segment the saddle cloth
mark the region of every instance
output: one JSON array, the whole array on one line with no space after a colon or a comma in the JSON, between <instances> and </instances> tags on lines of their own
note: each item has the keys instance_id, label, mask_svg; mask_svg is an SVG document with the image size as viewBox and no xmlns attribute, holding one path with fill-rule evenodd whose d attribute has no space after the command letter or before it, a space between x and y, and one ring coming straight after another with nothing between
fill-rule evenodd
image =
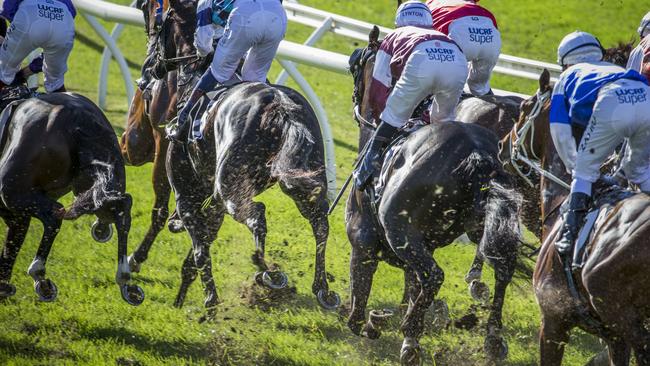
<instances>
[{"instance_id":1,"label":"saddle cloth","mask_svg":"<svg viewBox=\"0 0 650 366\"><path fill-rule=\"evenodd\" d=\"M201 98L190 114L190 119L192 122L189 134L189 141L195 141L203 138L203 132L208 122L207 118L208 112L211 108L229 88L242 82L240 76L235 75L230 80L219 86L213 91L208 93L203 97Z\"/></svg>"},{"instance_id":2,"label":"saddle cloth","mask_svg":"<svg viewBox=\"0 0 650 366\"><path fill-rule=\"evenodd\" d=\"M2 146L4 145L5 135L9 122L14 111L22 102L29 98L38 95L35 92L23 85L15 87L7 87L0 92L0 110L2 111L0 114L0 154L2 151Z\"/></svg>"}]
</instances>

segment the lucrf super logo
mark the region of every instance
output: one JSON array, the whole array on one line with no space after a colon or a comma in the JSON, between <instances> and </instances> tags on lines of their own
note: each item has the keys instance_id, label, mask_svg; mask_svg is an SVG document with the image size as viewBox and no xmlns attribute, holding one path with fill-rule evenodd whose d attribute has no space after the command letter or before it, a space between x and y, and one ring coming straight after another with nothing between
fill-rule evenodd
<instances>
[{"instance_id":1,"label":"lucrf super logo","mask_svg":"<svg viewBox=\"0 0 650 366\"><path fill-rule=\"evenodd\" d=\"M436 42L436 48L429 48L431 47L425 49L427 53L429 60L435 61L446 62L453 62L455 59L455 55L452 49L445 48L441 48L440 42Z\"/></svg>"},{"instance_id":2,"label":"lucrf super logo","mask_svg":"<svg viewBox=\"0 0 650 366\"><path fill-rule=\"evenodd\" d=\"M489 28L485 28L469 27L470 41L475 42L481 44L488 43L492 43L494 38L493 30Z\"/></svg>"},{"instance_id":3,"label":"lucrf super logo","mask_svg":"<svg viewBox=\"0 0 650 366\"><path fill-rule=\"evenodd\" d=\"M639 103L645 102L647 99L647 95L645 89L641 88L637 88L633 89L619 89L615 91L618 98L618 102L621 104L631 104L633 105Z\"/></svg>"},{"instance_id":4,"label":"lucrf super logo","mask_svg":"<svg viewBox=\"0 0 650 366\"><path fill-rule=\"evenodd\" d=\"M63 20L64 15L64 11L62 8L58 7L52 5L38 4L38 17L46 18L50 20L59 21Z\"/></svg>"}]
</instances>

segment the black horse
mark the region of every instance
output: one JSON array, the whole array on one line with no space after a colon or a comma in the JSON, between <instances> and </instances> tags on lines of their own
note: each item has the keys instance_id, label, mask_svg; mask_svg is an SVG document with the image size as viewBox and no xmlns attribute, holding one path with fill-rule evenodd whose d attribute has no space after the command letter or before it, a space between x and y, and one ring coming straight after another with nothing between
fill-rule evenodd
<instances>
[{"instance_id":1,"label":"black horse","mask_svg":"<svg viewBox=\"0 0 650 366\"><path fill-rule=\"evenodd\" d=\"M252 199L276 183L294 200L302 215L310 221L316 241L316 256L315 275L312 290L324 308L335 309L340 303L339 295L329 290L325 268L325 251L329 230L327 215L328 206L323 144L318 121L313 110L305 98L291 88L260 83L240 83L222 92L204 117L208 122L203 126L202 139L193 140L190 128L189 143L174 143L169 145L166 160L166 171L176 198L177 210L192 240L192 247L183 264L181 276L182 282L175 304L178 308L183 304L188 288L200 272L206 295L205 306L212 312L218 301L216 287L213 280L209 247L215 239L226 213L249 228L253 234L256 246L253 261L259 270L255 277L258 283L274 288L281 288L287 285L287 278L282 272L268 268L264 258L266 231L265 206ZM180 104L185 101L199 78L210 64L211 56L202 60L192 59L194 27L196 23L196 2L171 0L169 13L160 30L159 59L155 68L167 72L178 69L178 92Z\"/></svg>"},{"instance_id":2,"label":"black horse","mask_svg":"<svg viewBox=\"0 0 650 366\"><path fill-rule=\"evenodd\" d=\"M53 282L46 278L45 265L52 245L64 219L72 220L84 214L95 214L98 219L94 226L94 235L107 240L112 230L110 224L115 223L118 235L118 268L116 278L124 299L131 304L138 305L144 300L144 294L138 286L130 285L130 273L127 261L127 242L131 221L130 211L132 203L131 196L125 192L125 173L124 164L114 131L101 110L87 98L74 93L55 93L28 99L14 109L4 111L0 125L0 214L8 227L7 237L0 259L0 298L13 295L16 289L10 282L13 267L33 216L42 222L44 230L38 251L28 271L35 281L35 289L41 301L53 301L57 295L57 289ZM77 198L69 209L65 209L57 200L71 190Z\"/></svg>"},{"instance_id":3,"label":"black horse","mask_svg":"<svg viewBox=\"0 0 650 366\"><path fill-rule=\"evenodd\" d=\"M510 188L510 178L503 171L497 157L497 136L481 126L454 122L425 126L408 137L385 169L386 182L382 198L374 205L367 194L353 189L348 200L346 214L347 233L352 245L351 271L352 307L348 325L355 334L377 337L379 333L369 324L364 327L365 311L374 273L380 259L403 269L408 280L409 307L401 327L405 337L400 358L405 365L418 364L420 357L418 342L424 328L423 317L443 282L444 274L433 257L434 250L452 243L461 233L482 231L479 247L482 257L495 268L495 290L485 346L486 351L491 357L502 358L507 354L507 347L500 333L502 326L501 315L506 289L514 274L520 235L517 217L520 205L520 196Z\"/></svg>"},{"instance_id":4,"label":"black horse","mask_svg":"<svg viewBox=\"0 0 650 366\"><path fill-rule=\"evenodd\" d=\"M282 191L293 199L302 215L310 221L316 241L316 254L315 275L312 290L323 307L330 309L337 307L340 301L337 294L329 291L325 268L325 252L329 229L327 217L328 203L322 139L317 118L306 100L298 93L290 88L259 83L240 83L222 93L204 117L208 122L202 130L203 139L185 144L174 143L170 145L167 156L167 172L176 197L177 209L194 244L182 266L182 284L174 306L182 306L188 288L200 271L206 294L205 307L214 307L218 301L216 289L212 275L209 247L214 240L226 213L249 228L254 237L256 249L252 258L259 271L256 275L257 282L272 288L283 288L287 282L286 275L269 267L264 259L266 228L265 205L252 199L276 183L280 185Z\"/></svg>"}]
</instances>

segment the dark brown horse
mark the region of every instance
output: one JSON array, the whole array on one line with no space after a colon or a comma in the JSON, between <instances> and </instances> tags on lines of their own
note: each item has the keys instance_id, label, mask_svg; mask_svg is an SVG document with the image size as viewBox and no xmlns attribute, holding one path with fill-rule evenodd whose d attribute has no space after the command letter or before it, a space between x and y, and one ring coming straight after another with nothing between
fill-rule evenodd
<instances>
[{"instance_id":1,"label":"dark brown horse","mask_svg":"<svg viewBox=\"0 0 650 366\"><path fill-rule=\"evenodd\" d=\"M147 259L148 253L155 239L164 226L169 214L168 206L171 190L167 176L165 162L168 144L164 130L161 126L176 116L177 87L176 78L177 73L174 71L167 74L164 79L155 81L151 93L151 101L147 103L142 97L142 92L138 88L131 104L127 120L127 126L120 140L120 144L122 155L127 163L136 166L140 166L150 162L153 162L152 179L154 194L154 206L151 213L151 223L147 233L138 247L129 258L129 264L132 271L139 272L141 264Z\"/></svg>"},{"instance_id":2,"label":"dark brown horse","mask_svg":"<svg viewBox=\"0 0 650 366\"><path fill-rule=\"evenodd\" d=\"M634 351L638 365L650 365L650 302L647 295L650 291L650 255L647 250L650 234L650 197L643 193L638 193L615 204L610 211L601 214L598 218L587 248L589 254L581 273L576 276L579 298L572 296L568 287L562 261L554 248L554 244L561 222L555 210L545 224L544 241L536 266L533 281L536 295L542 314L542 325L540 333L541 365L560 365L571 329L578 327L603 339L608 345L611 365L629 365L630 353ZM569 181L551 141L548 114L550 105L548 97L552 90L548 72L544 72L540 78L540 88L538 93L524 103L520 120L514 128L512 133L502 141L501 159L510 163L514 146L524 149L526 155L539 157L542 162L541 166L552 174ZM541 196L543 208L552 208L566 196L569 190L546 189ZM516 144L518 135L523 144ZM531 132L520 133L534 130L534 139ZM510 168L518 161L508 164Z\"/></svg>"},{"instance_id":3,"label":"dark brown horse","mask_svg":"<svg viewBox=\"0 0 650 366\"><path fill-rule=\"evenodd\" d=\"M71 93L55 93L28 99L18 106L2 128L0 134L0 215L8 226L7 236L0 260L0 297L7 297L15 294L15 287L9 283L16 258L25 238L32 216L42 222L44 230L38 251L28 271L34 280L36 291L41 301L53 301L57 295L57 289L53 282L46 277L46 261L63 219L71 220L85 214L97 215L98 221L96 226L105 228L113 223L117 226L118 240L118 267L116 279L124 299L131 304L138 305L144 300L144 294L140 288L130 284L130 273L127 261L127 242L131 221L130 213L132 202L131 197L125 191L125 169L115 134L109 122L99 108L84 96ZM68 210L56 200L71 190L77 198Z\"/></svg>"},{"instance_id":4,"label":"dark brown horse","mask_svg":"<svg viewBox=\"0 0 650 366\"><path fill-rule=\"evenodd\" d=\"M517 217L520 205L518 195L510 188L510 179L502 170L497 158L497 137L490 131L476 124L455 122L425 126L407 138L387 169L386 187L380 201L375 206L367 195L356 190L351 191L347 204L346 215L347 232L352 246L351 270L352 308L347 324L355 334L376 338L381 334L371 320L365 325L365 310L378 260L382 260L405 270L405 292L403 301L410 305L401 327L405 337L400 358L404 364L418 364L421 358L418 340L422 333L424 313L432 302L443 281L444 274L433 258L435 249L448 245L459 235L467 231L479 243L478 260L487 259L495 268L496 285L492 309L488 322L485 349L490 358L504 358L507 353L507 345L499 333L502 327L501 314L506 288L514 273L520 236ZM359 145L361 149L372 133L371 112L364 96L368 95L374 52L378 46L378 28L370 34L368 49L359 57L351 57L351 70L355 79L355 113L361 127ZM482 196L479 186L487 188Z\"/></svg>"},{"instance_id":5,"label":"dark brown horse","mask_svg":"<svg viewBox=\"0 0 650 366\"><path fill-rule=\"evenodd\" d=\"M192 46L196 2L173 0L168 3L168 14L160 30L156 30L153 23L155 15L154 1L142 1L139 5L143 12L145 20L145 28L149 41L148 54L144 65L151 66L155 74L160 78L154 82L150 92L150 100L144 100L142 91L138 89L132 101L127 120L127 127L120 140L122 155L129 164L138 166L153 162L152 181L155 199L151 215L151 223L147 233L133 254L129 256L129 264L132 271L139 272L142 264L146 259L155 239L163 228L169 216L168 207L171 189L167 177L165 161L169 141L165 137L164 125L176 116L178 100L178 68L182 63L178 61L170 61L185 52L191 52ZM179 219L170 219L169 228L175 232L183 229Z\"/></svg>"}]
</instances>

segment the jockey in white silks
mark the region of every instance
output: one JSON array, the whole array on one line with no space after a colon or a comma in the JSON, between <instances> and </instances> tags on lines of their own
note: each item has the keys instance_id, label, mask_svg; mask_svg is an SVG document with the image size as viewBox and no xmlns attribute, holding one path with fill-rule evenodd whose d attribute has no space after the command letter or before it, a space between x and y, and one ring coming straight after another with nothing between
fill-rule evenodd
<instances>
[{"instance_id":1,"label":"jockey in white silks","mask_svg":"<svg viewBox=\"0 0 650 366\"><path fill-rule=\"evenodd\" d=\"M43 48L42 66L44 73L44 85L47 92L54 92L65 91L64 76L67 70L67 60L73 47L75 30L74 25L74 19L76 12L71 0L5 0L0 11L0 16L6 19L11 23L6 36L0 48L0 90L6 86L14 83L23 61L34 49ZM38 60L28 69L32 72L40 71L40 64Z\"/></svg>"},{"instance_id":2,"label":"jockey in white silks","mask_svg":"<svg viewBox=\"0 0 650 366\"><path fill-rule=\"evenodd\" d=\"M641 39L640 43L631 53L628 60L627 67L628 69L632 69L638 71L650 80L650 12L648 12L642 20L638 29L638 33Z\"/></svg>"},{"instance_id":3,"label":"jockey in white silks","mask_svg":"<svg viewBox=\"0 0 650 366\"><path fill-rule=\"evenodd\" d=\"M572 173L572 180L568 211L556 247L562 258L570 258L578 232L591 200L592 185L600 176L600 166L622 141L627 139L628 145L623 161L623 171L630 181L639 185L642 191L650 193L650 88L645 77L634 70L628 70L602 60L603 52L600 42L591 34L577 31L565 36L558 49L558 62L564 69L553 91L549 118L552 140L568 172ZM572 126L585 130L578 145L572 131Z\"/></svg>"},{"instance_id":4,"label":"jockey in white silks","mask_svg":"<svg viewBox=\"0 0 650 366\"><path fill-rule=\"evenodd\" d=\"M212 52L215 34L219 34L223 27L223 35L218 42L211 65L202 76L185 105L178 115L178 129L167 137L176 141L186 124L191 110L200 97L212 90L219 84L223 84L233 77L240 62L244 58L241 76L243 81L265 82L267 75L280 43L284 38L287 27L287 17L280 0L199 0L197 11L197 26L194 43L199 56L204 57Z\"/></svg>"},{"instance_id":5,"label":"jockey in white silks","mask_svg":"<svg viewBox=\"0 0 650 366\"><path fill-rule=\"evenodd\" d=\"M501 36L496 19L491 12L478 4L479 0L428 0L427 3L432 15L434 29L447 35L460 46L470 65L467 83L470 92L475 96L480 96L492 93L490 85L490 78L493 70L497 63L501 49Z\"/></svg>"},{"instance_id":6,"label":"jockey in white silks","mask_svg":"<svg viewBox=\"0 0 650 366\"><path fill-rule=\"evenodd\" d=\"M467 61L458 45L441 32L433 30L431 16L426 5L417 1L409 1L402 4L397 11L395 23L397 28L385 37L376 56L370 89L370 103L375 116L381 121L372 137L362 163L354 173L356 187L361 190L365 188L380 168L382 152L400 128L404 126L413 113L418 104L428 96L432 96L430 115L431 123L453 121L455 117L455 110L461 95L468 72Z\"/></svg>"}]
</instances>

